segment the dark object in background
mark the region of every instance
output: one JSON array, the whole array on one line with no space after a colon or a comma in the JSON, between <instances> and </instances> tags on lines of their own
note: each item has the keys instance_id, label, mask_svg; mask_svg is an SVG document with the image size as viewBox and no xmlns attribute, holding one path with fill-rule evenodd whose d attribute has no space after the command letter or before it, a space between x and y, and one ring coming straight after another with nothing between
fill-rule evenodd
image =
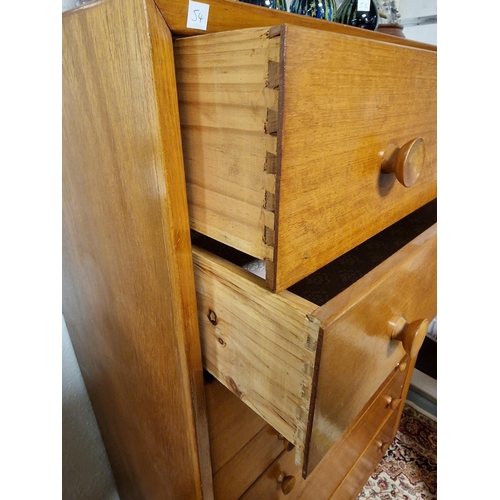
<instances>
[{"instance_id":1,"label":"dark object in background","mask_svg":"<svg viewBox=\"0 0 500 500\"><path fill-rule=\"evenodd\" d=\"M374 1L375 0L345 0L341 5L337 12L336 21L342 24L358 27L370 30L376 30L379 23L379 16L378 9Z\"/></svg>"},{"instance_id":2,"label":"dark object in background","mask_svg":"<svg viewBox=\"0 0 500 500\"><path fill-rule=\"evenodd\" d=\"M263 7L284 11L287 11L287 7L286 0L239 0L242 1L242 2Z\"/></svg>"},{"instance_id":3,"label":"dark object in background","mask_svg":"<svg viewBox=\"0 0 500 500\"><path fill-rule=\"evenodd\" d=\"M335 0L292 0L290 8L290 12L298 14L331 21L335 21L337 12L337 5Z\"/></svg>"},{"instance_id":4,"label":"dark object in background","mask_svg":"<svg viewBox=\"0 0 500 500\"><path fill-rule=\"evenodd\" d=\"M418 355L415 367L417 369L436 380L437 380L437 343L429 337L426 337Z\"/></svg>"}]
</instances>

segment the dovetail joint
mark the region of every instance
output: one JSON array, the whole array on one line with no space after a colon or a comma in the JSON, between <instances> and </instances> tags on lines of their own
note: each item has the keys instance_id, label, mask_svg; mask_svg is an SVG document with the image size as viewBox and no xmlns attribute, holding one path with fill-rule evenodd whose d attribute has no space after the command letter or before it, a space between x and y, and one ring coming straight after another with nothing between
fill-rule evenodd
<instances>
[{"instance_id":1,"label":"dovetail joint","mask_svg":"<svg viewBox=\"0 0 500 500\"><path fill-rule=\"evenodd\" d=\"M306 361L303 365L302 373L307 376L310 377L312 377L314 370L313 364L308 361Z\"/></svg>"},{"instance_id":2,"label":"dovetail joint","mask_svg":"<svg viewBox=\"0 0 500 500\"><path fill-rule=\"evenodd\" d=\"M274 194L267 192L265 194L264 207L267 211L268 210L272 212L275 212L276 208L276 198L275 194Z\"/></svg>"},{"instance_id":3,"label":"dovetail joint","mask_svg":"<svg viewBox=\"0 0 500 500\"><path fill-rule=\"evenodd\" d=\"M307 336L306 343L306 349L310 351L311 352L316 352L317 346L317 339L308 334Z\"/></svg>"},{"instance_id":4,"label":"dovetail joint","mask_svg":"<svg viewBox=\"0 0 500 500\"><path fill-rule=\"evenodd\" d=\"M266 86L271 89L275 90L279 89L280 85L280 62L268 60L268 76Z\"/></svg>"},{"instance_id":5,"label":"dovetail joint","mask_svg":"<svg viewBox=\"0 0 500 500\"><path fill-rule=\"evenodd\" d=\"M270 109L268 107L267 112L265 127L265 133L271 135L277 135L278 129L278 113L276 110Z\"/></svg>"},{"instance_id":6,"label":"dovetail joint","mask_svg":"<svg viewBox=\"0 0 500 500\"><path fill-rule=\"evenodd\" d=\"M274 246L275 246L275 233L274 229L265 226L264 231L264 241L267 245Z\"/></svg>"},{"instance_id":7,"label":"dovetail joint","mask_svg":"<svg viewBox=\"0 0 500 500\"><path fill-rule=\"evenodd\" d=\"M267 174L277 174L278 160L278 159L277 155L268 151L266 153L265 165L264 168Z\"/></svg>"}]
</instances>

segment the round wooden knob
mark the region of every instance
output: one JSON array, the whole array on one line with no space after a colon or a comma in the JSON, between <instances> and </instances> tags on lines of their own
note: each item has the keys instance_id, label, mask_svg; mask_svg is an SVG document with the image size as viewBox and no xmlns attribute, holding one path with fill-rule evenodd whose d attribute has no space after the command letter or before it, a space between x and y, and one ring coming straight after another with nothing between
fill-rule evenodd
<instances>
[{"instance_id":1,"label":"round wooden knob","mask_svg":"<svg viewBox=\"0 0 500 500\"><path fill-rule=\"evenodd\" d=\"M396 408L401 401L401 398L392 398L391 396L387 396L386 400L387 402L387 407L390 407L392 411L393 410Z\"/></svg>"},{"instance_id":2,"label":"round wooden knob","mask_svg":"<svg viewBox=\"0 0 500 500\"><path fill-rule=\"evenodd\" d=\"M287 440L285 438L282 434L278 434L278 439L282 440L283 442L283 446L284 450L288 451L292 451L295 447L295 445Z\"/></svg>"},{"instance_id":3,"label":"round wooden knob","mask_svg":"<svg viewBox=\"0 0 500 500\"><path fill-rule=\"evenodd\" d=\"M277 482L281 484L282 493L283 491L284 495L286 495L290 493L294 487L296 481L294 476L289 476L288 474L287 476L285 472L282 472L279 477Z\"/></svg>"},{"instance_id":4,"label":"round wooden knob","mask_svg":"<svg viewBox=\"0 0 500 500\"><path fill-rule=\"evenodd\" d=\"M389 321L392 328L391 340L401 341L404 349L410 358L416 357L425 339L429 323L427 319L420 319L409 324L402 318L397 318L399 319Z\"/></svg>"},{"instance_id":5,"label":"round wooden knob","mask_svg":"<svg viewBox=\"0 0 500 500\"><path fill-rule=\"evenodd\" d=\"M416 138L406 143L400 148L392 144L385 150L382 156L381 167L381 171L386 174L390 173L394 173L397 179L403 186L408 187L412 186L417 180L419 176L425 160L425 147L423 138Z\"/></svg>"},{"instance_id":6,"label":"round wooden knob","mask_svg":"<svg viewBox=\"0 0 500 500\"><path fill-rule=\"evenodd\" d=\"M390 443L386 442L380 442L380 441L376 444L378 444L378 449L384 456L388 450L390 446Z\"/></svg>"}]
</instances>

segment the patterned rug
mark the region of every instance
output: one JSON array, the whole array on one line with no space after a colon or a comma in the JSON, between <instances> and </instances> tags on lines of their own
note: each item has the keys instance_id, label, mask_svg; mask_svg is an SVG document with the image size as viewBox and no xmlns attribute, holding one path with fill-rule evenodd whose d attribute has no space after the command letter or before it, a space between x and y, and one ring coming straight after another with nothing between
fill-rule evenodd
<instances>
[{"instance_id":1,"label":"patterned rug","mask_svg":"<svg viewBox=\"0 0 500 500\"><path fill-rule=\"evenodd\" d=\"M391 446L357 498L357 500L375 499L380 500L437 500L437 422L422 413L412 405L406 403L395 439Z\"/></svg>"}]
</instances>

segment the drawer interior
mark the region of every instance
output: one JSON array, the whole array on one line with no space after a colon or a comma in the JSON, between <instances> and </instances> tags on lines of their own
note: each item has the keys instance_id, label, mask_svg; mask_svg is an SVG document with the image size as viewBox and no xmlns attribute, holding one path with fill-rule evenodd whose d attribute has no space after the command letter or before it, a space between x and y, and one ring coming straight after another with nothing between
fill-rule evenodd
<instances>
[{"instance_id":1,"label":"drawer interior","mask_svg":"<svg viewBox=\"0 0 500 500\"><path fill-rule=\"evenodd\" d=\"M220 500L236 500L246 491L261 474L283 451L289 444L282 436L251 409L212 376L208 372L204 372L205 378L205 388L214 491L215 499Z\"/></svg>"},{"instance_id":2,"label":"drawer interior","mask_svg":"<svg viewBox=\"0 0 500 500\"><path fill-rule=\"evenodd\" d=\"M406 355L402 343L391 339L391 320L396 317L409 323L436 316L436 234L437 202L433 201L285 291L278 293L269 292L260 274L265 266L247 255L200 235L193 234L193 251L200 331L205 368L296 447L296 463L303 466L303 474L307 475L348 428L383 382Z\"/></svg>"},{"instance_id":3,"label":"drawer interior","mask_svg":"<svg viewBox=\"0 0 500 500\"><path fill-rule=\"evenodd\" d=\"M354 248L287 289L300 297L312 302L318 306L323 305L387 259L420 234L437 222L437 200L436 198L419 209L374 236L362 244ZM190 231L193 244L223 258L232 263L264 279L266 278L266 265L264 261L260 260L195 231Z\"/></svg>"}]
</instances>

